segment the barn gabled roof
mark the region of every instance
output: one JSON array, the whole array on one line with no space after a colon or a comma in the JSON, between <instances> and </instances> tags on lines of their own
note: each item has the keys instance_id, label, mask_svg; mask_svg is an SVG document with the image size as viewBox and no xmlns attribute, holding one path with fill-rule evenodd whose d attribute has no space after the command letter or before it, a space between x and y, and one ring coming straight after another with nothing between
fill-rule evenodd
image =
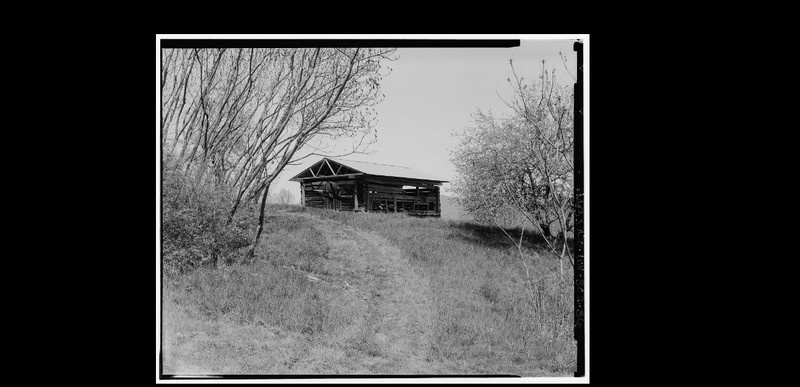
<instances>
[{"instance_id":1,"label":"barn gabled roof","mask_svg":"<svg viewBox=\"0 0 800 387\"><path fill-rule=\"evenodd\" d=\"M293 181L301 181L302 179L320 176L327 176L347 174L359 174L401 178L430 181L441 183L446 181L425 172L406 167L357 161L331 158L325 158L288 180Z\"/></svg>"}]
</instances>

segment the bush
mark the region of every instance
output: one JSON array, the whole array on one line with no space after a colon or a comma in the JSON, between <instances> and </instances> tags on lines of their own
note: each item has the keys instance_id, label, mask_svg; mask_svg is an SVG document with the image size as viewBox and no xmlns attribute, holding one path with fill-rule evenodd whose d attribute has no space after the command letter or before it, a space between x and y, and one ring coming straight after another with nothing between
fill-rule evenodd
<instances>
[{"instance_id":1,"label":"bush","mask_svg":"<svg viewBox=\"0 0 800 387\"><path fill-rule=\"evenodd\" d=\"M211 265L215 266L220 261L231 263L244 256L243 248L249 245L254 235L254 227L256 223L252 209L248 207L241 208L232 222L228 223L228 216L232 201L232 194L225 187L216 185L212 182L195 180L169 168L163 173L162 210L162 229L163 269L166 274L176 274L185 272L201 266Z\"/></svg>"}]
</instances>

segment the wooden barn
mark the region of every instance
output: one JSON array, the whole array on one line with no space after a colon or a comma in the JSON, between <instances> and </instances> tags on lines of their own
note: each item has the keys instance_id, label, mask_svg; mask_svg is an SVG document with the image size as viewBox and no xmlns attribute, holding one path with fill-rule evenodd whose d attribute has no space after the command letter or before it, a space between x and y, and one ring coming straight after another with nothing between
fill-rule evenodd
<instances>
[{"instance_id":1,"label":"wooden barn","mask_svg":"<svg viewBox=\"0 0 800 387\"><path fill-rule=\"evenodd\" d=\"M441 217L440 194L440 184L447 182L420 171L404 167L328 158L324 158L289 180L301 183L301 204L310 207L325 208L343 211L384 212L400 212L416 216Z\"/></svg>"}]
</instances>

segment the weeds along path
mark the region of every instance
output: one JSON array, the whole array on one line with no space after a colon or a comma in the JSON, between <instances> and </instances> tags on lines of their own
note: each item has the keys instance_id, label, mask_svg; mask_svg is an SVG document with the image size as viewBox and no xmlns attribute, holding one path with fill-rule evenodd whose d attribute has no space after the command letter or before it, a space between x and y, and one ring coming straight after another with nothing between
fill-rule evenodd
<instances>
[{"instance_id":1,"label":"weeds along path","mask_svg":"<svg viewBox=\"0 0 800 387\"><path fill-rule=\"evenodd\" d=\"M307 357L297 360L291 372L395 374L436 374L436 367L428 361L434 319L430 286L420 269L410 264L400 251L385 239L373 233L352 228L335 221L324 219L305 213L293 213L311 220L316 229L323 233L330 248L325 264L329 282L338 281L357 296L348 298L357 304L359 314L340 336L318 344L307 352ZM346 355L331 359L331 349L341 349Z\"/></svg>"}]
</instances>

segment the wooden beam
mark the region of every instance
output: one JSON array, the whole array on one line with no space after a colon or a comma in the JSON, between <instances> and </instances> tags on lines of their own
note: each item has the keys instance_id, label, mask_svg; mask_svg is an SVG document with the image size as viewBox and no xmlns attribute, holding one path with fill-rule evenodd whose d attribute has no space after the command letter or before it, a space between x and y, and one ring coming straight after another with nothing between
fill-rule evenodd
<instances>
[{"instance_id":1,"label":"wooden beam","mask_svg":"<svg viewBox=\"0 0 800 387\"><path fill-rule=\"evenodd\" d=\"M309 171L310 171L313 177L316 177L316 175L312 169L313 168L309 167Z\"/></svg>"},{"instance_id":2,"label":"wooden beam","mask_svg":"<svg viewBox=\"0 0 800 387\"><path fill-rule=\"evenodd\" d=\"M358 209L358 184L359 183L355 182L354 195L353 193L354 201L354 211L357 211Z\"/></svg>"},{"instance_id":3,"label":"wooden beam","mask_svg":"<svg viewBox=\"0 0 800 387\"><path fill-rule=\"evenodd\" d=\"M437 214L441 215L440 196L439 187L436 187L435 189L436 199L435 204L436 202L436 210Z\"/></svg>"},{"instance_id":4,"label":"wooden beam","mask_svg":"<svg viewBox=\"0 0 800 387\"><path fill-rule=\"evenodd\" d=\"M338 173L342 168L342 166L344 165L340 164L338 169L337 170L334 174L334 175L338 175Z\"/></svg>"},{"instance_id":5,"label":"wooden beam","mask_svg":"<svg viewBox=\"0 0 800 387\"><path fill-rule=\"evenodd\" d=\"M334 172L332 168L327 159L324 159L325 162L329 168L331 172L335 177L336 173L337 172Z\"/></svg>"},{"instance_id":6,"label":"wooden beam","mask_svg":"<svg viewBox=\"0 0 800 387\"><path fill-rule=\"evenodd\" d=\"M394 213L397 213L397 199L395 195L394 198Z\"/></svg>"},{"instance_id":7,"label":"wooden beam","mask_svg":"<svg viewBox=\"0 0 800 387\"><path fill-rule=\"evenodd\" d=\"M354 179L364 174L359 173L357 174L344 174L333 176L326 176L308 177L296 180L294 181L299 181L312 182L317 181L334 180L339 181L341 180Z\"/></svg>"},{"instance_id":8,"label":"wooden beam","mask_svg":"<svg viewBox=\"0 0 800 387\"><path fill-rule=\"evenodd\" d=\"M430 195L422 196L418 199L415 195L399 195L379 192L375 192L370 195L374 199L393 199L395 198L399 201L417 202L430 201L432 202L435 201L435 195Z\"/></svg>"},{"instance_id":9,"label":"wooden beam","mask_svg":"<svg viewBox=\"0 0 800 387\"><path fill-rule=\"evenodd\" d=\"M403 178L383 176L372 175L366 174L366 177L370 182L375 183L389 185L398 185L417 186L433 188L434 186L441 185L444 181L428 181L420 179Z\"/></svg>"},{"instance_id":10,"label":"wooden beam","mask_svg":"<svg viewBox=\"0 0 800 387\"><path fill-rule=\"evenodd\" d=\"M317 171L317 175L319 175L323 166L324 166L324 163L320 162L320 166ZM316 175L315 176L316 178Z\"/></svg>"},{"instance_id":11,"label":"wooden beam","mask_svg":"<svg viewBox=\"0 0 800 387\"><path fill-rule=\"evenodd\" d=\"M306 199L305 190L305 183L301 183L301 206L305 206Z\"/></svg>"}]
</instances>

